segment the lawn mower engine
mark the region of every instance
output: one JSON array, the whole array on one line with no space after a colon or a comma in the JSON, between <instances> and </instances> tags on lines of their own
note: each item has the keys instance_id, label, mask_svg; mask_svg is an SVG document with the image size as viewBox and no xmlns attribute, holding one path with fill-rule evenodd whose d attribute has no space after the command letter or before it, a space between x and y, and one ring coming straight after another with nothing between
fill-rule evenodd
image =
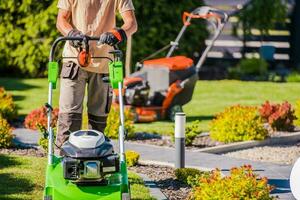
<instances>
[{"instance_id":1,"label":"lawn mower engine","mask_svg":"<svg viewBox=\"0 0 300 200\"><path fill-rule=\"evenodd\" d=\"M105 182L104 175L112 173L119 172L119 156L116 154L114 154L113 147L111 143L107 141L103 133L93 130L82 130L73 132L70 136L68 141L64 143L61 149L63 156L63 172L64 178L78 184L89 184L93 183L102 184L107 184Z\"/></svg>"}]
</instances>

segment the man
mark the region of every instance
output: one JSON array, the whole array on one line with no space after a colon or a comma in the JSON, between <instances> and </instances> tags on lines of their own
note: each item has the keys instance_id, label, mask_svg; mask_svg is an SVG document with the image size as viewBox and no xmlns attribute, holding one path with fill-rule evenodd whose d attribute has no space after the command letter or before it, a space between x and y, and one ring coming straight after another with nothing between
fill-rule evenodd
<instances>
[{"instance_id":1,"label":"man","mask_svg":"<svg viewBox=\"0 0 300 200\"><path fill-rule=\"evenodd\" d=\"M104 59L91 59L86 66L79 65L78 59L74 59L79 53L82 45L80 41L71 41L66 43L63 52L63 57L72 57L74 58L65 59L63 65L61 73L60 106L58 125L58 131L56 143L59 148L68 138L71 131L81 130L83 103L85 90L87 85L88 96L87 100L89 128L103 132L105 128L107 116L109 112L111 104L112 92L109 83L106 83L101 79L108 74L108 60ZM134 13L134 8L131 0L59 0L58 5L59 10L57 18L57 29L65 36L76 37L80 37L85 35L90 36L100 37L100 42L105 45L97 46L96 42L90 42L90 52L93 57L112 57L109 53L113 46L125 42L127 37L130 37L137 29L136 19ZM121 28L116 28L116 12L120 13L124 23Z\"/></svg>"}]
</instances>

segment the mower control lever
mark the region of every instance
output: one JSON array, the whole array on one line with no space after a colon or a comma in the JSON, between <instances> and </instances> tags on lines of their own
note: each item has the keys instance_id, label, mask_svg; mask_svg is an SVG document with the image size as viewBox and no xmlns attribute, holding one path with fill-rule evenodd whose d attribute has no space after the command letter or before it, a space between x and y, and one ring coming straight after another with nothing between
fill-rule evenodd
<instances>
[{"instance_id":1,"label":"mower control lever","mask_svg":"<svg viewBox=\"0 0 300 200\"><path fill-rule=\"evenodd\" d=\"M102 81L105 83L109 83L110 81L109 77L108 76L104 76L103 78L102 76Z\"/></svg>"}]
</instances>

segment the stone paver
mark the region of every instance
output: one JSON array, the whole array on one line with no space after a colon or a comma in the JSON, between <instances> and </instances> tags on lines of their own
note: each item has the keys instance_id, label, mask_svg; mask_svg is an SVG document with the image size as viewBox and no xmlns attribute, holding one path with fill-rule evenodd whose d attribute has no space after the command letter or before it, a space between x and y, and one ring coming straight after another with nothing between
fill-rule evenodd
<instances>
[{"instance_id":1,"label":"stone paver","mask_svg":"<svg viewBox=\"0 0 300 200\"><path fill-rule=\"evenodd\" d=\"M39 132L37 131L32 130L23 128L19 128L12 131L15 136L14 141L17 144L21 144L27 146L37 146L40 136Z\"/></svg>"},{"instance_id":2,"label":"stone paver","mask_svg":"<svg viewBox=\"0 0 300 200\"><path fill-rule=\"evenodd\" d=\"M243 159L239 159L213 154L198 152L186 151L186 166L194 167L202 169L209 170L217 168L221 169L224 174L228 174L231 168L237 166L241 166L245 164L251 164L254 170L261 176L266 176L269 180L271 184L276 186L277 188L273 193L274 195L278 195L280 199L289 200L295 199L292 195L290 190L289 181L289 177L292 167L287 165L280 165L268 163L258 162ZM175 150L172 148L162 147L144 144L140 144L127 142L125 144L126 149L133 150L139 152L141 156L141 160L154 162L161 163L169 165L173 165L175 158ZM33 131L29 131L25 129L17 129L13 131L16 136L16 141L23 143L32 145L36 145L39 137L38 133ZM116 144L115 140L113 143ZM117 150L117 145L115 145Z\"/></svg>"}]
</instances>

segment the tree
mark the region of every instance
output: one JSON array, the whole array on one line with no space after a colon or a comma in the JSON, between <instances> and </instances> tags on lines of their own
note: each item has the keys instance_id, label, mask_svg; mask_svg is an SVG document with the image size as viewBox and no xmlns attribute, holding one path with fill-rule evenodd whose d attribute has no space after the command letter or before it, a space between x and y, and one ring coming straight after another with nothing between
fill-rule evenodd
<instances>
[{"instance_id":1,"label":"tree","mask_svg":"<svg viewBox=\"0 0 300 200\"><path fill-rule=\"evenodd\" d=\"M296 0L296 4L294 10L293 9L291 28L290 26L291 36L291 59L294 66L299 70L300 70L300 36L299 38L300 32L300 0Z\"/></svg>"},{"instance_id":2,"label":"tree","mask_svg":"<svg viewBox=\"0 0 300 200\"><path fill-rule=\"evenodd\" d=\"M10 72L10 75L27 75L33 77L46 75L45 74L46 65L50 47L50 45L58 35L58 33L55 26L57 9L56 8L57 0L44 0L43 2L32 0L6 0L4 1L0 1L0 48L1 52L0 57L0 71Z\"/></svg>"},{"instance_id":3,"label":"tree","mask_svg":"<svg viewBox=\"0 0 300 200\"><path fill-rule=\"evenodd\" d=\"M262 42L264 35L268 35L270 30L274 28L278 23L284 24L286 19L287 11L287 0L252 0L246 7L239 12L237 16L238 20L237 27L241 27L243 31L243 37L244 45L245 47L246 36L252 36L252 29L258 29L261 35L260 37Z\"/></svg>"}]
</instances>

